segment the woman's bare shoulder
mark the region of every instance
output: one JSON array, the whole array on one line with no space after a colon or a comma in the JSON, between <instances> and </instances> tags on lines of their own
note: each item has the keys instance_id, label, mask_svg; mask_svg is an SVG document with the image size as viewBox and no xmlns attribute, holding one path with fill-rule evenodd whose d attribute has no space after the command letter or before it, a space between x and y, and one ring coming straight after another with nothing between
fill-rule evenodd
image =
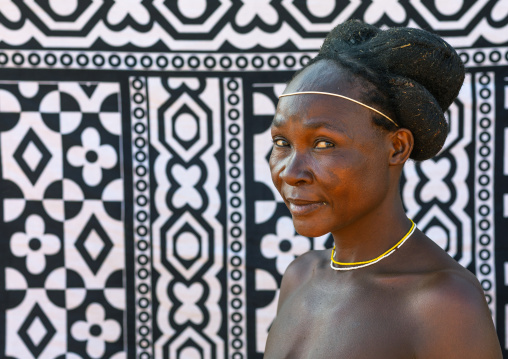
<instances>
[{"instance_id":1,"label":"woman's bare shoulder","mask_svg":"<svg viewBox=\"0 0 508 359\"><path fill-rule=\"evenodd\" d=\"M400 292L404 297L407 318L412 318L414 330L412 334L416 358L446 358L450 359L461 358L478 358L493 359L502 358L500 346L483 290L477 278L421 232L417 232L414 239L405 249L403 260L399 260L400 265L395 272L400 274L404 286Z\"/></svg>"},{"instance_id":2,"label":"woman's bare shoulder","mask_svg":"<svg viewBox=\"0 0 508 359\"><path fill-rule=\"evenodd\" d=\"M329 250L312 250L298 257L289 265L284 274L281 285L279 301L279 308L284 301L303 284L312 278L315 273L323 269Z\"/></svg>"},{"instance_id":3,"label":"woman's bare shoulder","mask_svg":"<svg viewBox=\"0 0 508 359\"><path fill-rule=\"evenodd\" d=\"M417 358L484 358L493 359L502 357L499 343L483 290L478 281L470 272L461 267L452 267L427 273L419 282L419 288L415 293L412 303L412 311L417 322L416 348Z\"/></svg>"}]
</instances>

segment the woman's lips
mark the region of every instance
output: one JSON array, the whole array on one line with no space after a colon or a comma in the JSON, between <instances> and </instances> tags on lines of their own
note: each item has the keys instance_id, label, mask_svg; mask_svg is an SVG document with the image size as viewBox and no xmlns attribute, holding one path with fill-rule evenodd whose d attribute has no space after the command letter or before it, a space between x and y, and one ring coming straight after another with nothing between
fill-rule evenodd
<instances>
[{"instance_id":1,"label":"woman's lips","mask_svg":"<svg viewBox=\"0 0 508 359\"><path fill-rule=\"evenodd\" d=\"M316 210L325 205L325 203L323 202L298 201L296 201L288 200L289 206L288 206L290 211L293 216L301 216L306 215Z\"/></svg>"}]
</instances>

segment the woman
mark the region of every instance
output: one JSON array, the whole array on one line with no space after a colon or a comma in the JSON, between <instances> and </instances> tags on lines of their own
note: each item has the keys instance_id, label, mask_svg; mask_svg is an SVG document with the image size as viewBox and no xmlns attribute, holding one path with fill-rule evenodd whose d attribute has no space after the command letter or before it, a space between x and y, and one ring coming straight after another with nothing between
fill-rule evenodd
<instances>
[{"instance_id":1,"label":"woman","mask_svg":"<svg viewBox=\"0 0 508 359\"><path fill-rule=\"evenodd\" d=\"M448 358L503 358L483 291L476 278L415 227L413 222L406 217L399 192L399 181L404 163L410 158L420 161L433 157L441 148L449 131L443 114L458 94L464 78L464 68L456 52L443 40L425 31L407 28L395 28L384 31L358 21L349 21L335 28L326 38L318 56L293 77L280 99L272 125L273 149L270 160L272 179L289 209L297 232L305 236L314 237L332 233L334 241L334 250L312 251L301 256L288 267L282 282L277 317L270 330L264 358Z\"/></svg>"}]
</instances>

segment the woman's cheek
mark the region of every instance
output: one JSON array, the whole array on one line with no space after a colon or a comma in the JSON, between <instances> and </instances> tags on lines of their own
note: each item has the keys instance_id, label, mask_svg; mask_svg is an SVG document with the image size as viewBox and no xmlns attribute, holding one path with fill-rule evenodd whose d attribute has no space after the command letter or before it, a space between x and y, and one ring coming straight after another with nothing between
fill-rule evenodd
<instances>
[{"instance_id":1,"label":"woman's cheek","mask_svg":"<svg viewBox=\"0 0 508 359\"><path fill-rule=\"evenodd\" d=\"M276 148L274 148L270 156L269 160L270 174L271 172L272 181L278 190L279 187L278 184L279 180L280 181L279 177L279 173L281 172L283 164L283 157Z\"/></svg>"}]
</instances>

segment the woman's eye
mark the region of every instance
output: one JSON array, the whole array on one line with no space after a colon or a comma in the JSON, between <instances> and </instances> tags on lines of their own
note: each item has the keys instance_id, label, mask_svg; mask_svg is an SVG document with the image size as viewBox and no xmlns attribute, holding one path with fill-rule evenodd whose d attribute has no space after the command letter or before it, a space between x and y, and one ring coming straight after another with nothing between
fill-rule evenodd
<instances>
[{"instance_id":1,"label":"woman's eye","mask_svg":"<svg viewBox=\"0 0 508 359\"><path fill-rule=\"evenodd\" d=\"M274 139L273 141L276 146L281 147L285 147L289 145L290 144L286 141L282 139Z\"/></svg>"},{"instance_id":2,"label":"woman's eye","mask_svg":"<svg viewBox=\"0 0 508 359\"><path fill-rule=\"evenodd\" d=\"M320 141L316 143L315 147L318 148L327 148L334 147L334 144L328 141Z\"/></svg>"}]
</instances>

